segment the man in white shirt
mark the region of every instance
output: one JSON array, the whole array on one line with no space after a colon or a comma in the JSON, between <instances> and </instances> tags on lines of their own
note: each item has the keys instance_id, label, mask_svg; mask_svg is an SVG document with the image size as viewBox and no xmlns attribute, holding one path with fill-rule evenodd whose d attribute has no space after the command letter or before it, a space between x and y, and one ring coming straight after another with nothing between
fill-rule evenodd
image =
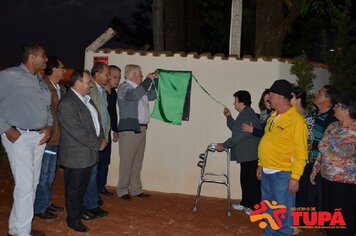
<instances>
[{"instance_id":1,"label":"man in white shirt","mask_svg":"<svg viewBox=\"0 0 356 236\"><path fill-rule=\"evenodd\" d=\"M156 92L155 87L158 81L156 74L152 73L148 74L146 79L142 81L143 77L140 66L136 65L127 65L125 68L125 76L126 80L119 86L118 93L118 99L120 118L118 130L120 138L119 143L120 163L118 188L117 191L118 196L125 200L130 200L131 196L144 197L148 197L149 195L143 192L141 180L141 172L146 142L146 130L150 120L149 101L153 101L156 97Z\"/></svg>"},{"instance_id":2,"label":"man in white shirt","mask_svg":"<svg viewBox=\"0 0 356 236\"><path fill-rule=\"evenodd\" d=\"M68 91L59 102L57 115L61 128L61 135L59 149L59 155L60 163L65 169L64 175L65 179L65 191L67 214L67 225L74 230L80 232L90 231L81 221L81 217L84 212L83 201L83 197L86 191L90 178L92 167L96 165L98 152L106 147L107 143L104 138L103 130L100 125L100 119L97 108L88 95L92 86L89 72L85 71L74 71L69 82L71 88Z\"/></svg>"}]
</instances>

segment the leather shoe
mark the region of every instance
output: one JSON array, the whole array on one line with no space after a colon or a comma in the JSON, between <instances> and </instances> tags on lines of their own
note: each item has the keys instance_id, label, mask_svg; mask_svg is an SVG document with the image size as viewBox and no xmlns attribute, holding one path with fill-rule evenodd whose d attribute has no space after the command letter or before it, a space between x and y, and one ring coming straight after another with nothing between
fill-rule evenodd
<instances>
[{"instance_id":1,"label":"leather shoe","mask_svg":"<svg viewBox=\"0 0 356 236\"><path fill-rule=\"evenodd\" d=\"M35 230L32 229L30 233L31 235L32 236L45 236L45 233L41 231ZM15 236L17 235L12 235L8 233L7 236Z\"/></svg>"},{"instance_id":2,"label":"leather shoe","mask_svg":"<svg viewBox=\"0 0 356 236\"><path fill-rule=\"evenodd\" d=\"M132 197L128 194L126 194L120 197L120 198L124 200L130 200L131 198Z\"/></svg>"},{"instance_id":3,"label":"leather shoe","mask_svg":"<svg viewBox=\"0 0 356 236\"><path fill-rule=\"evenodd\" d=\"M101 206L103 205L103 200L101 199L98 200L98 205Z\"/></svg>"},{"instance_id":4,"label":"leather shoe","mask_svg":"<svg viewBox=\"0 0 356 236\"><path fill-rule=\"evenodd\" d=\"M99 193L107 196L112 196L113 194L113 193L109 191L104 187L104 189Z\"/></svg>"},{"instance_id":5,"label":"leather shoe","mask_svg":"<svg viewBox=\"0 0 356 236\"><path fill-rule=\"evenodd\" d=\"M45 233L43 231L35 230L32 229L30 233L32 236L45 236Z\"/></svg>"},{"instance_id":6,"label":"leather shoe","mask_svg":"<svg viewBox=\"0 0 356 236\"><path fill-rule=\"evenodd\" d=\"M51 212L47 210L46 210L42 213L37 213L34 215L43 219L53 219L57 217L57 215L56 215Z\"/></svg>"},{"instance_id":7,"label":"leather shoe","mask_svg":"<svg viewBox=\"0 0 356 236\"><path fill-rule=\"evenodd\" d=\"M47 206L47 210L50 211L55 212L59 211L63 211L65 209L63 207L54 205L55 204L51 204L48 208Z\"/></svg>"},{"instance_id":8,"label":"leather shoe","mask_svg":"<svg viewBox=\"0 0 356 236\"><path fill-rule=\"evenodd\" d=\"M143 192L137 195L136 196L140 198L150 197L149 196L151 195Z\"/></svg>"},{"instance_id":9,"label":"leather shoe","mask_svg":"<svg viewBox=\"0 0 356 236\"><path fill-rule=\"evenodd\" d=\"M69 225L68 223L68 227L69 227L78 232L88 232L89 230L89 228L81 222L78 223L74 225Z\"/></svg>"},{"instance_id":10,"label":"leather shoe","mask_svg":"<svg viewBox=\"0 0 356 236\"><path fill-rule=\"evenodd\" d=\"M94 215L96 217L103 217L108 215L108 212L104 210L99 207L97 207L93 209L87 209L87 211Z\"/></svg>"},{"instance_id":11,"label":"leather shoe","mask_svg":"<svg viewBox=\"0 0 356 236\"><path fill-rule=\"evenodd\" d=\"M99 197L98 204L100 206L102 206L104 202L103 201L100 194L98 194L98 199Z\"/></svg>"},{"instance_id":12,"label":"leather shoe","mask_svg":"<svg viewBox=\"0 0 356 236\"><path fill-rule=\"evenodd\" d=\"M96 218L96 216L90 212L86 210L85 210L83 214L81 215L81 219L86 220L92 220Z\"/></svg>"}]
</instances>

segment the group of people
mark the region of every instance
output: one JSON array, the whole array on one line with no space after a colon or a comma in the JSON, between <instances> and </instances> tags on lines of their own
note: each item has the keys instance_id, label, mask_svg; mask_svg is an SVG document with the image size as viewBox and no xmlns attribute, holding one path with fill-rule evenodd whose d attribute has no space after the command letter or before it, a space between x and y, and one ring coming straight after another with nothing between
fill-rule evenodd
<instances>
[{"instance_id":1,"label":"group of people","mask_svg":"<svg viewBox=\"0 0 356 236\"><path fill-rule=\"evenodd\" d=\"M258 118L251 107L251 97L249 92L242 90L236 91L234 105L239 114L236 119L232 118L230 110L225 107L223 113L227 119L227 126L232 132L232 136L224 142L217 144L216 151L223 151L227 148L231 148L231 160L236 160L240 165L240 182L242 193L242 202L232 204L235 210L244 210L248 216L255 205L265 200L286 206L286 212L282 218L282 224L280 230L273 230L268 223L262 235L295 235L300 233L302 229L294 226L291 210L300 207L333 213L336 209L341 211L347 227L334 228L325 226L327 235L332 236L353 236L355 232L356 208L356 104L355 96L341 96L333 86L326 85L320 89L313 99L315 110L310 114L307 108L307 93L298 87L293 87L287 80L276 80L271 87L263 92L259 105L261 112ZM273 215L272 209L267 209L268 214ZM298 226L304 226L302 221Z\"/></svg>"},{"instance_id":2,"label":"group of people","mask_svg":"<svg viewBox=\"0 0 356 236\"><path fill-rule=\"evenodd\" d=\"M111 142L119 142L120 162L120 170L117 194L122 200L130 200L133 196L143 198L150 196L142 190L141 172L146 141L146 130L150 120L149 101L156 99L157 74L151 73L144 79L139 65L127 65L124 72L125 80L119 87L121 69L115 65L108 65L102 62L95 63L90 71L84 70L75 70L69 79L67 91L62 95L59 83L64 78L65 68L62 60L54 55L47 58L44 48L37 44L23 44L22 49L22 62L19 66L6 69L0 72L0 130L2 143L7 153L15 183L13 195L14 199L9 221L8 235L26 236L31 235L45 235L44 232L32 229L32 221L34 216L46 219L54 219L57 211L63 211L64 207L53 204L51 188L53 183L58 162L64 170L66 220L68 227L79 232L86 232L90 230L81 220L91 220L108 215L108 211L101 208L103 201L100 194L110 196L114 194L106 188L108 169L111 153ZM119 118L116 109L119 104ZM39 73L44 70L44 77Z\"/></svg>"},{"instance_id":3,"label":"group of people","mask_svg":"<svg viewBox=\"0 0 356 236\"><path fill-rule=\"evenodd\" d=\"M25 44L22 48L22 64L0 72L0 130L2 143L7 153L15 182L13 207L10 214L8 235L26 236L31 235L46 235L42 232L31 228L33 215L47 219L54 219L57 211L63 211L64 207L53 204L51 190L55 175L58 155L60 166L64 168L65 195L68 227L79 232L90 231L82 221L108 216L108 211L101 208L103 201L99 194L114 195L106 187L112 142L119 142L120 164L117 194L122 200L129 200L133 197L149 197L142 189L141 173L146 141L146 131L150 120L149 101L156 99L157 74L151 73L144 79L140 65L126 65L124 73L125 81L119 85L121 74L119 67L101 62L94 64L91 70L75 70L70 78L68 91L62 95L59 83L64 78L65 67L62 60L54 55L47 58L44 48L37 44ZM228 108L224 108L228 128L232 131L232 137L216 145L216 151L222 151L231 147L231 159L241 164L240 181L242 192L242 201L232 205L236 210L244 210L248 216L261 200L274 201L287 207L287 211L282 221L282 227L277 231L268 226L264 230L263 235L286 235L297 234L300 230L292 228L291 209L296 206L309 207L331 212L340 208L346 223L346 228L326 230L328 235L353 235L355 229L356 169L356 102L354 97L340 96L332 86L327 85L320 89L312 101L316 108L311 114L307 112L306 92L299 88L294 88L287 80L276 80L271 87L263 92L259 105L261 112L257 115L251 107L251 96L248 91L240 90L234 93L234 105L239 114L235 120ZM115 108L119 105L119 118ZM39 73L44 69L44 79Z\"/></svg>"}]
</instances>

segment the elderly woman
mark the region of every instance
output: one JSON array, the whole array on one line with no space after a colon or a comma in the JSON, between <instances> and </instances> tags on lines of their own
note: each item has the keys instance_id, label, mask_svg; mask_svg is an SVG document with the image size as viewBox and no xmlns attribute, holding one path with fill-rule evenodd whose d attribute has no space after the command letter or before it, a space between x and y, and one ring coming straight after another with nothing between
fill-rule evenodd
<instances>
[{"instance_id":1,"label":"elderly woman","mask_svg":"<svg viewBox=\"0 0 356 236\"><path fill-rule=\"evenodd\" d=\"M231 160L235 160L241 165L240 176L240 181L242 193L242 201L238 204L233 204L233 208L239 210L245 210L246 215L249 215L253 208L254 204L259 203L261 198L260 183L256 176L256 171L258 163L258 157L257 152L259 141L260 139L247 132L242 132L241 125L244 123L252 123L254 127L260 128L260 124L259 120L251 106L251 96L249 92L241 90L234 93L235 100L234 105L239 114L235 120L232 118L230 110L227 108L224 109L224 114L227 119L227 126L232 132L232 137L228 139L223 143L217 144L216 149L218 151L222 151L226 148L231 148Z\"/></svg>"},{"instance_id":2,"label":"elderly woman","mask_svg":"<svg viewBox=\"0 0 356 236\"><path fill-rule=\"evenodd\" d=\"M308 131L308 137L307 141L308 145L308 153L309 155L312 146L313 140L314 120L311 114L307 110L307 95L305 91L299 87L294 87L292 95L294 96L291 100L291 104L297 108L298 112L304 116L307 125ZM299 189L296 195L296 202L295 207L309 207L314 206L311 204L312 200L309 199L310 195L308 192L308 185L311 185L309 178L310 173L305 168L303 174L299 181ZM293 235L299 234L302 230L298 228L293 228Z\"/></svg>"},{"instance_id":3,"label":"elderly woman","mask_svg":"<svg viewBox=\"0 0 356 236\"><path fill-rule=\"evenodd\" d=\"M330 124L327 128L322 139L319 144L319 155L313 166L313 170L310 176L310 181L315 185L315 176L320 171L323 182L322 188L323 192L323 209L333 214L334 210L340 209L346 224L346 228L332 229L327 229L327 235L331 236L354 236L355 224L356 190L356 102L355 98L347 97L342 97L334 107L335 117L339 120Z\"/></svg>"}]
</instances>

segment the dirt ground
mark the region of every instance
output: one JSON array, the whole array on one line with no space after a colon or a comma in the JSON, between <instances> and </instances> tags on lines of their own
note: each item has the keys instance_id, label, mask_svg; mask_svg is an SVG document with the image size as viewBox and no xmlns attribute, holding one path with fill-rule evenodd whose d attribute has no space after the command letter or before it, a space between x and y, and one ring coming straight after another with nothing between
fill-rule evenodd
<instances>
[{"instance_id":1,"label":"dirt ground","mask_svg":"<svg viewBox=\"0 0 356 236\"><path fill-rule=\"evenodd\" d=\"M65 222L66 211L58 213L58 217L53 220L45 220L35 217L33 221L33 228L39 230L44 231L48 236L81 235L146 235L202 235L206 236L213 235L229 235L250 236L261 235L261 231L258 226L258 223L251 223L247 215L241 212L233 210L231 218L227 216L227 212L226 199L211 198L205 197L201 198L200 206L197 212L192 211L194 204L194 196L179 194L171 194L156 192L148 192L152 195L146 199L134 198L130 201L122 200L115 195L109 197L103 196L104 203L102 207L109 212L109 216L89 221L83 221L91 230L87 233L78 233L68 228ZM8 228L8 218L11 210L12 200L13 181L10 169L6 158L0 166L0 235L6 235ZM64 195L63 170L58 170L53 189L53 202L58 205L64 206ZM298 235L303 236L319 236L321 234L313 230L307 230ZM110 190L115 191L112 187Z\"/></svg>"}]
</instances>

